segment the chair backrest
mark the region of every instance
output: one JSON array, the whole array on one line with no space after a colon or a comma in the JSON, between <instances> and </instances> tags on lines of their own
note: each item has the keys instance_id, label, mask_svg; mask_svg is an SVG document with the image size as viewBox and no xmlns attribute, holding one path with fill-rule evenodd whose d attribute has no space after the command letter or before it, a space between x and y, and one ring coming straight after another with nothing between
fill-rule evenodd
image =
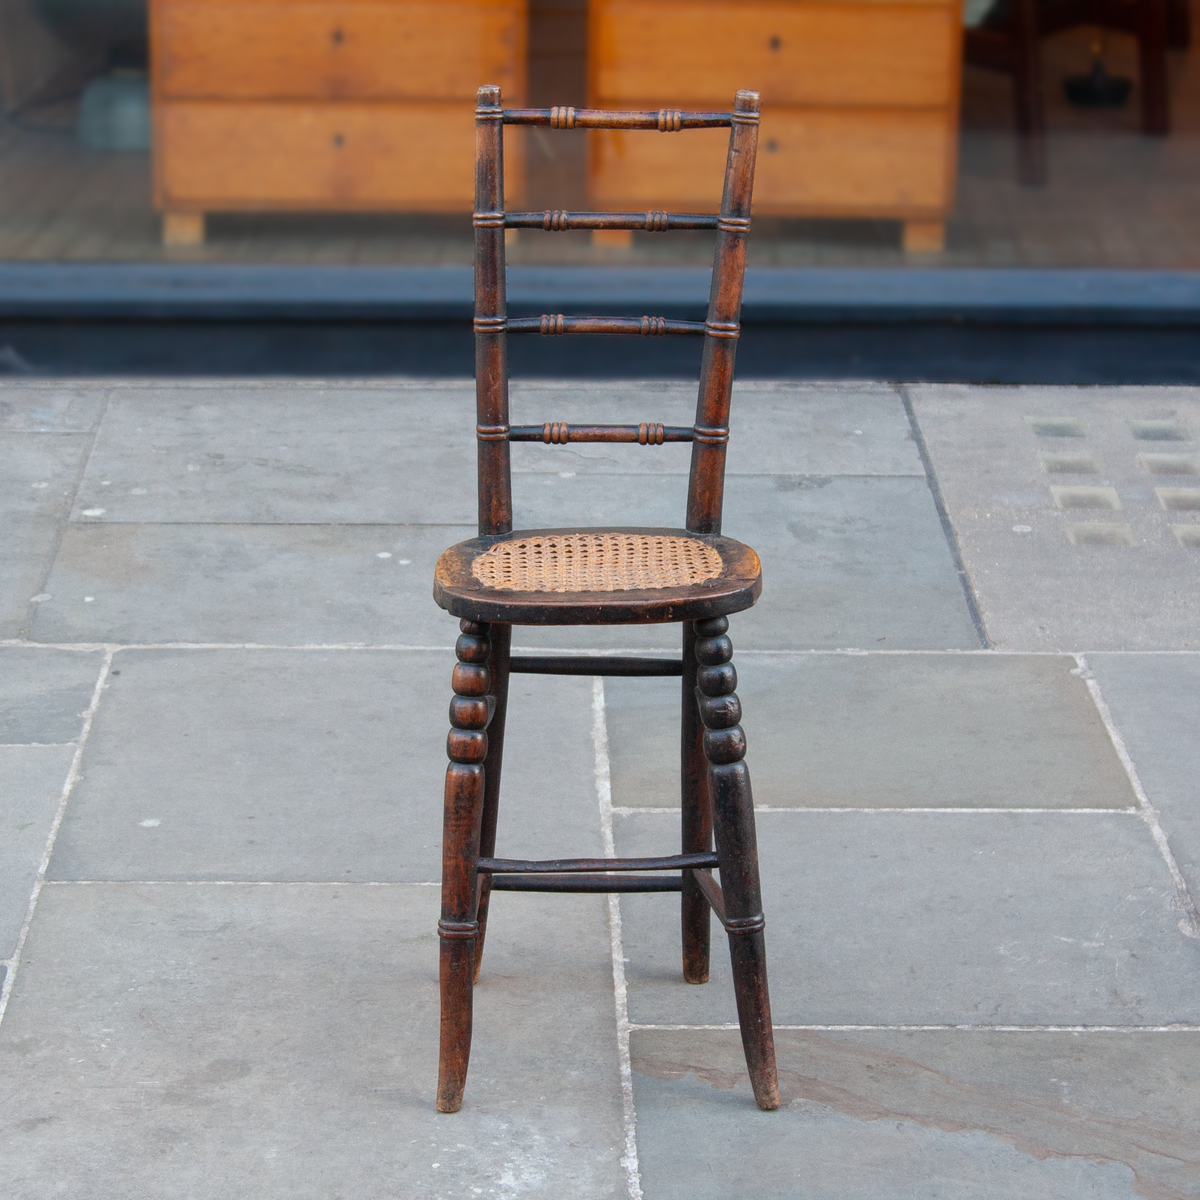
<instances>
[{"instance_id":1,"label":"chair backrest","mask_svg":"<svg viewBox=\"0 0 1200 1200\"><path fill-rule=\"evenodd\" d=\"M685 528L696 533L720 533L728 426L736 344L739 334L747 235L749 228L759 120L759 95L739 90L732 113L661 111L655 112L604 111L558 107L547 109L502 109L499 86L480 87L476 112L475 271L475 314L479 535L509 533L512 529L510 441L568 442L693 443ZM729 126L730 136L720 214L525 212L504 211L503 132L504 124L570 129L604 128L675 133L692 129ZM716 229L717 236L707 318L703 323L652 317L567 317L559 313L524 319L508 319L506 309L505 228L647 230ZM513 427L509 421L507 338L509 332L625 334L647 336L684 334L703 335L698 403L693 427L669 427L648 421L635 426L571 426L559 422Z\"/></svg>"}]
</instances>

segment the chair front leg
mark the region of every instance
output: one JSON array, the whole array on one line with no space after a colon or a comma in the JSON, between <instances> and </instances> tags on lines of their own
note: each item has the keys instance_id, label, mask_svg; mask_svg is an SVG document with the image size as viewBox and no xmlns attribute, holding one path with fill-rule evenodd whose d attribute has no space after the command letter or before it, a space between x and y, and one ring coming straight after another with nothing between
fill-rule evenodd
<instances>
[{"instance_id":1,"label":"chair front leg","mask_svg":"<svg viewBox=\"0 0 1200 1200\"><path fill-rule=\"evenodd\" d=\"M450 707L451 731L447 740L448 765L445 783L441 920L439 919L440 953L441 1025L437 1110L456 1113L461 1107L470 1051L472 1027L472 996L478 928L476 879L485 796L488 736L486 731L495 705L490 693L488 625L464 620L456 647L458 661L453 674L454 697Z\"/></svg>"},{"instance_id":2,"label":"chair front leg","mask_svg":"<svg viewBox=\"0 0 1200 1200\"><path fill-rule=\"evenodd\" d=\"M742 1040L756 1102L763 1111L777 1109L780 1103L767 976L764 930L751 782L745 761L746 741L741 725L741 704L735 692L737 680L726 618L696 621L697 699L704 726L703 745L708 763L713 822Z\"/></svg>"}]
</instances>

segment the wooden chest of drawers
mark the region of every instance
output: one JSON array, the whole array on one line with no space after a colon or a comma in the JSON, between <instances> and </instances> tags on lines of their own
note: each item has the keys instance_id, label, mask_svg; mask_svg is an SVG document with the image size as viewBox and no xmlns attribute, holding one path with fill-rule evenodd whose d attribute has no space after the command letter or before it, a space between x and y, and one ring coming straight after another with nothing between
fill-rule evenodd
<instances>
[{"instance_id":1,"label":"wooden chest of drawers","mask_svg":"<svg viewBox=\"0 0 1200 1200\"><path fill-rule=\"evenodd\" d=\"M178 244L203 240L205 212L263 210L382 211L470 211L473 203L474 95L480 83L499 83L509 105L524 102L527 18L524 0L151 0L151 34L155 202L164 215L164 239ZM505 137L510 152L506 173L516 200L523 175L520 138Z\"/></svg>"},{"instance_id":2,"label":"wooden chest of drawers","mask_svg":"<svg viewBox=\"0 0 1200 1200\"><path fill-rule=\"evenodd\" d=\"M753 209L763 215L896 218L905 222L905 246L913 250L940 250L954 194L961 54L961 0L614 0L590 0L589 95L593 107L633 108L686 107L728 109L737 88L755 88L764 103ZM634 209L665 206L717 209L727 133L715 130L681 137L608 131L590 134L589 189L595 206Z\"/></svg>"}]
</instances>

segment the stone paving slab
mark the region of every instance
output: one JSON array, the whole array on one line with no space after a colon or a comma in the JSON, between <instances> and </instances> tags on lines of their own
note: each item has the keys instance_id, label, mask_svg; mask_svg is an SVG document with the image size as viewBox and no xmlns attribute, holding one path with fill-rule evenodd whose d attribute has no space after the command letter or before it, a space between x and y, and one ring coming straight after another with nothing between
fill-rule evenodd
<instances>
[{"instance_id":1,"label":"stone paving slab","mask_svg":"<svg viewBox=\"0 0 1200 1200\"><path fill-rule=\"evenodd\" d=\"M833 1033L777 1031L776 1035L784 1108L770 1115L754 1109L736 1032L635 1030L631 1039L643 1190L657 1200L696 1200L752 1193L764 1200L903 1200L932 1195L944 1200L1065 1200L1182 1200L1200 1195L1200 1036L1196 1032L1100 1034L955 1031Z\"/></svg>"},{"instance_id":2,"label":"stone paving slab","mask_svg":"<svg viewBox=\"0 0 1200 1200\"><path fill-rule=\"evenodd\" d=\"M21 927L26 917L31 893L59 805L68 772L75 750L74 746L0 746L0 958L9 958L16 948Z\"/></svg>"},{"instance_id":3,"label":"stone paving slab","mask_svg":"<svg viewBox=\"0 0 1200 1200\"><path fill-rule=\"evenodd\" d=\"M1131 808L1137 800L1073 658L1053 656L906 654L767 656L752 653L735 658L757 806L871 807ZM611 679L605 683L614 805L641 807L679 804L678 731L681 698L678 680Z\"/></svg>"},{"instance_id":4,"label":"stone paving slab","mask_svg":"<svg viewBox=\"0 0 1200 1200\"><path fill-rule=\"evenodd\" d=\"M64 650L0 645L0 745L60 744L72 743L79 737L85 710L89 707L104 657L99 650Z\"/></svg>"},{"instance_id":5,"label":"stone paving slab","mask_svg":"<svg viewBox=\"0 0 1200 1200\"><path fill-rule=\"evenodd\" d=\"M453 655L449 652L168 650L119 652L83 758L83 776L67 810L49 873L53 879L136 880L436 881L440 879L443 777ZM503 853L548 857L601 852L594 786L590 679L514 679L499 845Z\"/></svg>"},{"instance_id":6,"label":"stone paving slab","mask_svg":"<svg viewBox=\"0 0 1200 1200\"><path fill-rule=\"evenodd\" d=\"M74 507L75 519L130 522L304 523L337 524L444 522L472 525L477 517L474 489L473 388L465 383L326 385L239 382L235 384L160 384L115 388Z\"/></svg>"},{"instance_id":7,"label":"stone paving slab","mask_svg":"<svg viewBox=\"0 0 1200 1200\"><path fill-rule=\"evenodd\" d=\"M26 622L31 598L40 593L41 585L53 562L59 525L69 510L78 472L87 449L89 435L0 434L0 542L4 551L0 558L0 637L16 637Z\"/></svg>"},{"instance_id":8,"label":"stone paving slab","mask_svg":"<svg viewBox=\"0 0 1200 1200\"><path fill-rule=\"evenodd\" d=\"M1019 814L1015 815L842 812L837 814L758 814L758 825L774 1020L782 1024L1163 1024L1200 1021L1200 942L1183 934L1175 888L1147 828L1136 815ZM631 1021L643 1023L706 1023L736 1021L727 954L714 955L711 983L693 988L681 983L677 896L646 896L622 899ZM651 853L678 844L678 817L634 814L616 819L618 854Z\"/></svg>"},{"instance_id":9,"label":"stone paving slab","mask_svg":"<svg viewBox=\"0 0 1200 1200\"><path fill-rule=\"evenodd\" d=\"M67 527L46 588L51 597L37 606L30 636L45 642L95 641L302 644L383 643L453 645L458 623L435 606L431 593L435 562L447 545L475 534L475 526L227 525L76 523Z\"/></svg>"},{"instance_id":10,"label":"stone paving slab","mask_svg":"<svg viewBox=\"0 0 1200 1200\"><path fill-rule=\"evenodd\" d=\"M159 1200L160 1196L436 1200L467 1196L624 1197L623 1132L603 898L560 898L553 911L535 897L508 896L497 906L475 1007L477 1035L465 1108L450 1117L433 1111L437 1039L437 889L405 886L105 885L47 886L0 1038L0 1149L9 1200L41 1200L50 1195L88 1196L90 1200Z\"/></svg>"},{"instance_id":11,"label":"stone paving slab","mask_svg":"<svg viewBox=\"0 0 1200 1200\"><path fill-rule=\"evenodd\" d=\"M1072 389L1059 387L975 388L932 384L911 389L913 404L992 641L1005 649L1179 649L1200 647L1200 590L1196 586L1200 538L1200 502L1200 403L1193 389L1160 387ZM1164 487L1187 493L1168 500L1183 507L1168 509L1155 491ZM1183 545L1172 528L1193 529L1196 546Z\"/></svg>"},{"instance_id":12,"label":"stone paving slab","mask_svg":"<svg viewBox=\"0 0 1200 1200\"><path fill-rule=\"evenodd\" d=\"M102 412L112 389L112 384L65 381L55 381L23 383L6 380L0 392L0 431L23 432L86 432L92 429Z\"/></svg>"},{"instance_id":13,"label":"stone paving slab","mask_svg":"<svg viewBox=\"0 0 1200 1200\"><path fill-rule=\"evenodd\" d=\"M1200 738L1200 655L1094 654L1087 659L1126 743L1149 801L1159 812L1172 850L1193 897L1200 894Z\"/></svg>"},{"instance_id":14,"label":"stone paving slab","mask_svg":"<svg viewBox=\"0 0 1200 1200\"><path fill-rule=\"evenodd\" d=\"M753 546L763 563L763 596L754 608L731 619L736 649L868 648L973 649L980 645L925 479L897 478L758 476L727 479L724 527L727 534ZM562 512L562 523L586 522L610 503L611 482L582 476L569 479L544 479L545 512ZM675 646L679 634L673 629L639 631L612 627L565 635L555 631L520 630L521 645ZM636 510L648 518L668 518L678 498L651 491L655 481L624 477L620 492L637 500Z\"/></svg>"},{"instance_id":15,"label":"stone paving slab","mask_svg":"<svg viewBox=\"0 0 1200 1200\"><path fill-rule=\"evenodd\" d=\"M925 475L899 394L891 385L866 382L804 383L749 381L735 383L727 468L728 474L879 475ZM696 384L668 382L628 383L518 382L511 387L512 420L522 425L556 420L571 423L638 423L645 421L690 426L695 418ZM648 449L630 446L584 445L548 448L517 443L512 447L515 472L556 473L560 470L625 474L687 474L691 448L685 445Z\"/></svg>"}]
</instances>

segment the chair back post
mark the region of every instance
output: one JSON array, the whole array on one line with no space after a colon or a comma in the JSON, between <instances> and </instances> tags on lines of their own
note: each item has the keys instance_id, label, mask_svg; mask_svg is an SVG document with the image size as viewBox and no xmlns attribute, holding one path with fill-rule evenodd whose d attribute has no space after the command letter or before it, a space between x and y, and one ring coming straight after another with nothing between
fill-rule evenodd
<instances>
[{"instance_id":1,"label":"chair back post","mask_svg":"<svg viewBox=\"0 0 1200 1200\"><path fill-rule=\"evenodd\" d=\"M759 122L760 97L755 91L738 91L731 119L731 130L705 332L689 486L686 527L694 533L719 534L721 530L725 461L736 345L739 334L747 238L749 230Z\"/></svg>"},{"instance_id":2,"label":"chair back post","mask_svg":"<svg viewBox=\"0 0 1200 1200\"><path fill-rule=\"evenodd\" d=\"M475 200L473 218L475 246L474 265L475 301L474 318L478 464L478 529L480 536L512 532L512 515L507 347L505 233L503 151L503 114L500 87L486 84L477 92Z\"/></svg>"}]
</instances>

